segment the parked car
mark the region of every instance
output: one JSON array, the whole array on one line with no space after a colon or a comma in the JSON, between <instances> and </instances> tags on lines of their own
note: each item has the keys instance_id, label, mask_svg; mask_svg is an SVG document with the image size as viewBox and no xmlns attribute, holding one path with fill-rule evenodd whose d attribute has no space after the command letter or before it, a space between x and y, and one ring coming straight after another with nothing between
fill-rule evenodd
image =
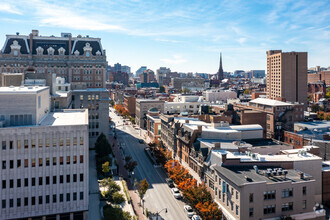
<instances>
[{"instance_id":1,"label":"parked car","mask_svg":"<svg viewBox=\"0 0 330 220\"><path fill-rule=\"evenodd\" d=\"M192 208L192 207L188 205L184 205L184 209L188 217L191 218L194 214L195 216L195 213Z\"/></svg>"},{"instance_id":2,"label":"parked car","mask_svg":"<svg viewBox=\"0 0 330 220\"><path fill-rule=\"evenodd\" d=\"M172 191L173 196L177 199L180 199L182 197L180 192L178 188L173 188L171 189Z\"/></svg>"},{"instance_id":3,"label":"parked car","mask_svg":"<svg viewBox=\"0 0 330 220\"><path fill-rule=\"evenodd\" d=\"M166 181L169 187L172 188L174 187L174 184L172 179L168 178L167 177Z\"/></svg>"},{"instance_id":4,"label":"parked car","mask_svg":"<svg viewBox=\"0 0 330 220\"><path fill-rule=\"evenodd\" d=\"M192 220L202 220L200 216L196 215L193 215L192 218Z\"/></svg>"}]
</instances>

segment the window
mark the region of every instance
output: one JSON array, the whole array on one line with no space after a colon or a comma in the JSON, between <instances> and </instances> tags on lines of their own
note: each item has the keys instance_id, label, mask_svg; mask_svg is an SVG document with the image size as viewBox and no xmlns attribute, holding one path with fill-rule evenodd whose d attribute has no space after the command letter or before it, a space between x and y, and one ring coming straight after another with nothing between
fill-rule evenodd
<instances>
[{"instance_id":1,"label":"window","mask_svg":"<svg viewBox=\"0 0 330 220\"><path fill-rule=\"evenodd\" d=\"M6 189L6 180L2 180L2 189Z\"/></svg>"},{"instance_id":2,"label":"window","mask_svg":"<svg viewBox=\"0 0 330 220\"><path fill-rule=\"evenodd\" d=\"M74 192L73 195L73 201L76 201L77 199L77 192Z\"/></svg>"},{"instance_id":3,"label":"window","mask_svg":"<svg viewBox=\"0 0 330 220\"><path fill-rule=\"evenodd\" d=\"M39 148L42 148L43 144L43 140L41 139L39 139L38 144Z\"/></svg>"},{"instance_id":4,"label":"window","mask_svg":"<svg viewBox=\"0 0 330 220\"><path fill-rule=\"evenodd\" d=\"M82 192L80 192L80 200L83 200L84 196L84 193Z\"/></svg>"},{"instance_id":5,"label":"window","mask_svg":"<svg viewBox=\"0 0 330 220\"><path fill-rule=\"evenodd\" d=\"M6 169L6 161L2 161L2 169Z\"/></svg>"},{"instance_id":6,"label":"window","mask_svg":"<svg viewBox=\"0 0 330 220\"><path fill-rule=\"evenodd\" d=\"M18 188L21 187L21 179L17 179L17 186Z\"/></svg>"},{"instance_id":7,"label":"window","mask_svg":"<svg viewBox=\"0 0 330 220\"><path fill-rule=\"evenodd\" d=\"M70 193L67 193L66 196L66 200L67 202L70 201Z\"/></svg>"},{"instance_id":8,"label":"window","mask_svg":"<svg viewBox=\"0 0 330 220\"><path fill-rule=\"evenodd\" d=\"M69 183L70 183L70 175L66 175L66 182Z\"/></svg>"},{"instance_id":9,"label":"window","mask_svg":"<svg viewBox=\"0 0 330 220\"><path fill-rule=\"evenodd\" d=\"M66 159L66 164L70 164L70 156L67 156Z\"/></svg>"},{"instance_id":10,"label":"window","mask_svg":"<svg viewBox=\"0 0 330 220\"><path fill-rule=\"evenodd\" d=\"M17 140L17 149L21 149L21 140Z\"/></svg>"},{"instance_id":11,"label":"window","mask_svg":"<svg viewBox=\"0 0 330 220\"><path fill-rule=\"evenodd\" d=\"M77 137L74 137L73 140L73 145L76 146L77 144Z\"/></svg>"},{"instance_id":12,"label":"window","mask_svg":"<svg viewBox=\"0 0 330 220\"><path fill-rule=\"evenodd\" d=\"M62 157L60 157L60 165L63 165L64 161L64 158Z\"/></svg>"},{"instance_id":13,"label":"window","mask_svg":"<svg viewBox=\"0 0 330 220\"><path fill-rule=\"evenodd\" d=\"M28 166L28 159L24 159L24 167L27 168Z\"/></svg>"},{"instance_id":14,"label":"window","mask_svg":"<svg viewBox=\"0 0 330 220\"><path fill-rule=\"evenodd\" d=\"M46 147L50 147L50 139L48 137L46 140Z\"/></svg>"},{"instance_id":15,"label":"window","mask_svg":"<svg viewBox=\"0 0 330 220\"><path fill-rule=\"evenodd\" d=\"M307 208L307 200L303 200L302 203L302 208L305 209Z\"/></svg>"},{"instance_id":16,"label":"window","mask_svg":"<svg viewBox=\"0 0 330 220\"><path fill-rule=\"evenodd\" d=\"M306 186L303 186L302 190L302 194L305 195L306 195L306 190L307 192Z\"/></svg>"},{"instance_id":17,"label":"window","mask_svg":"<svg viewBox=\"0 0 330 220\"><path fill-rule=\"evenodd\" d=\"M84 161L83 155L80 155L80 163L83 163Z\"/></svg>"},{"instance_id":18,"label":"window","mask_svg":"<svg viewBox=\"0 0 330 220\"><path fill-rule=\"evenodd\" d=\"M35 205L35 197L31 197L31 205Z\"/></svg>"},{"instance_id":19,"label":"window","mask_svg":"<svg viewBox=\"0 0 330 220\"><path fill-rule=\"evenodd\" d=\"M272 191L270 191L264 192L264 200L276 199L276 191L274 190Z\"/></svg>"},{"instance_id":20,"label":"window","mask_svg":"<svg viewBox=\"0 0 330 220\"><path fill-rule=\"evenodd\" d=\"M267 205L269 206L264 206L264 214L270 214L275 213L275 205Z\"/></svg>"},{"instance_id":21,"label":"window","mask_svg":"<svg viewBox=\"0 0 330 220\"><path fill-rule=\"evenodd\" d=\"M38 204L41 205L43 201L43 197L41 196L39 196L38 201L39 199Z\"/></svg>"},{"instance_id":22,"label":"window","mask_svg":"<svg viewBox=\"0 0 330 220\"><path fill-rule=\"evenodd\" d=\"M239 207L240 206L236 205L236 215L239 215Z\"/></svg>"},{"instance_id":23,"label":"window","mask_svg":"<svg viewBox=\"0 0 330 220\"><path fill-rule=\"evenodd\" d=\"M289 189L283 189L282 192L282 198L292 197L293 195L293 189L291 188Z\"/></svg>"},{"instance_id":24,"label":"window","mask_svg":"<svg viewBox=\"0 0 330 220\"><path fill-rule=\"evenodd\" d=\"M60 174L60 183L62 184L63 183L63 179L64 179L62 174L61 176Z\"/></svg>"},{"instance_id":25,"label":"window","mask_svg":"<svg viewBox=\"0 0 330 220\"><path fill-rule=\"evenodd\" d=\"M31 147L34 148L36 147L36 140L34 139L32 139L31 143Z\"/></svg>"},{"instance_id":26,"label":"window","mask_svg":"<svg viewBox=\"0 0 330 220\"><path fill-rule=\"evenodd\" d=\"M31 180L31 185L34 186L36 185L36 178L34 176Z\"/></svg>"},{"instance_id":27,"label":"window","mask_svg":"<svg viewBox=\"0 0 330 220\"><path fill-rule=\"evenodd\" d=\"M84 142L83 137L80 137L80 145L84 145Z\"/></svg>"},{"instance_id":28,"label":"window","mask_svg":"<svg viewBox=\"0 0 330 220\"><path fill-rule=\"evenodd\" d=\"M21 205L21 199L19 198L17 198L17 207L20 207Z\"/></svg>"},{"instance_id":29,"label":"window","mask_svg":"<svg viewBox=\"0 0 330 220\"><path fill-rule=\"evenodd\" d=\"M66 146L70 146L70 138L66 138Z\"/></svg>"},{"instance_id":30,"label":"window","mask_svg":"<svg viewBox=\"0 0 330 220\"><path fill-rule=\"evenodd\" d=\"M57 139L55 138L53 138L53 147L56 147L57 145Z\"/></svg>"},{"instance_id":31,"label":"window","mask_svg":"<svg viewBox=\"0 0 330 220\"><path fill-rule=\"evenodd\" d=\"M250 203L253 202L253 193L250 193L249 196L249 201Z\"/></svg>"},{"instance_id":32,"label":"window","mask_svg":"<svg viewBox=\"0 0 330 220\"><path fill-rule=\"evenodd\" d=\"M56 203L56 201L57 197L56 199L56 194L54 194L53 197L53 203Z\"/></svg>"},{"instance_id":33,"label":"window","mask_svg":"<svg viewBox=\"0 0 330 220\"><path fill-rule=\"evenodd\" d=\"M2 209L5 209L6 207L6 200L4 198L2 201Z\"/></svg>"},{"instance_id":34,"label":"window","mask_svg":"<svg viewBox=\"0 0 330 220\"><path fill-rule=\"evenodd\" d=\"M10 141L9 144L9 148L12 149L13 149L13 141Z\"/></svg>"},{"instance_id":35,"label":"window","mask_svg":"<svg viewBox=\"0 0 330 220\"><path fill-rule=\"evenodd\" d=\"M84 96L82 95L80 95L80 99L81 101L84 100Z\"/></svg>"},{"instance_id":36,"label":"window","mask_svg":"<svg viewBox=\"0 0 330 220\"><path fill-rule=\"evenodd\" d=\"M21 160L17 160L17 168L20 168L21 166Z\"/></svg>"},{"instance_id":37,"label":"window","mask_svg":"<svg viewBox=\"0 0 330 220\"><path fill-rule=\"evenodd\" d=\"M24 200L24 206L28 206L28 197L25 197Z\"/></svg>"},{"instance_id":38,"label":"window","mask_svg":"<svg viewBox=\"0 0 330 220\"><path fill-rule=\"evenodd\" d=\"M54 167L57 163L57 158L55 157L53 157L53 165Z\"/></svg>"},{"instance_id":39,"label":"window","mask_svg":"<svg viewBox=\"0 0 330 220\"><path fill-rule=\"evenodd\" d=\"M63 194L60 194L60 202L63 202L63 196L64 198Z\"/></svg>"},{"instance_id":40,"label":"window","mask_svg":"<svg viewBox=\"0 0 330 220\"><path fill-rule=\"evenodd\" d=\"M12 179L9 181L10 185L9 184L10 188L13 188L14 186L14 180Z\"/></svg>"},{"instance_id":41,"label":"window","mask_svg":"<svg viewBox=\"0 0 330 220\"><path fill-rule=\"evenodd\" d=\"M31 166L34 167L36 166L36 160L37 159L33 158L31 160Z\"/></svg>"},{"instance_id":42,"label":"window","mask_svg":"<svg viewBox=\"0 0 330 220\"><path fill-rule=\"evenodd\" d=\"M50 177L48 175L46 178L46 185L49 185L50 183Z\"/></svg>"},{"instance_id":43,"label":"window","mask_svg":"<svg viewBox=\"0 0 330 220\"><path fill-rule=\"evenodd\" d=\"M28 178L25 178L24 181L24 187L28 187Z\"/></svg>"},{"instance_id":44,"label":"window","mask_svg":"<svg viewBox=\"0 0 330 220\"><path fill-rule=\"evenodd\" d=\"M249 208L249 217L253 217L254 216L254 212L253 208Z\"/></svg>"},{"instance_id":45,"label":"window","mask_svg":"<svg viewBox=\"0 0 330 220\"><path fill-rule=\"evenodd\" d=\"M83 182L84 176L84 174L80 174L80 182Z\"/></svg>"},{"instance_id":46,"label":"window","mask_svg":"<svg viewBox=\"0 0 330 220\"><path fill-rule=\"evenodd\" d=\"M293 202L290 202L282 204L282 211L288 211L293 210Z\"/></svg>"},{"instance_id":47,"label":"window","mask_svg":"<svg viewBox=\"0 0 330 220\"><path fill-rule=\"evenodd\" d=\"M10 169L13 169L14 167L14 161L12 160L10 160Z\"/></svg>"},{"instance_id":48,"label":"window","mask_svg":"<svg viewBox=\"0 0 330 220\"><path fill-rule=\"evenodd\" d=\"M39 177L39 185L40 187L43 183L43 178L41 177Z\"/></svg>"},{"instance_id":49,"label":"window","mask_svg":"<svg viewBox=\"0 0 330 220\"><path fill-rule=\"evenodd\" d=\"M28 147L28 140L24 140L24 148L27 149Z\"/></svg>"},{"instance_id":50,"label":"window","mask_svg":"<svg viewBox=\"0 0 330 220\"><path fill-rule=\"evenodd\" d=\"M6 141L2 141L2 150L6 150Z\"/></svg>"},{"instance_id":51,"label":"window","mask_svg":"<svg viewBox=\"0 0 330 220\"><path fill-rule=\"evenodd\" d=\"M46 159L46 166L49 166L50 164L50 158L48 156Z\"/></svg>"},{"instance_id":52,"label":"window","mask_svg":"<svg viewBox=\"0 0 330 220\"><path fill-rule=\"evenodd\" d=\"M46 204L49 204L50 202L50 196L48 195L46 195Z\"/></svg>"},{"instance_id":53,"label":"window","mask_svg":"<svg viewBox=\"0 0 330 220\"><path fill-rule=\"evenodd\" d=\"M73 174L73 182L77 182L77 174Z\"/></svg>"},{"instance_id":54,"label":"window","mask_svg":"<svg viewBox=\"0 0 330 220\"><path fill-rule=\"evenodd\" d=\"M39 167L42 167L43 163L43 159L41 158L39 158Z\"/></svg>"},{"instance_id":55,"label":"window","mask_svg":"<svg viewBox=\"0 0 330 220\"><path fill-rule=\"evenodd\" d=\"M73 164L76 164L77 162L77 156L73 156Z\"/></svg>"},{"instance_id":56,"label":"window","mask_svg":"<svg viewBox=\"0 0 330 220\"><path fill-rule=\"evenodd\" d=\"M60 146L64 146L64 138L60 138Z\"/></svg>"}]
</instances>

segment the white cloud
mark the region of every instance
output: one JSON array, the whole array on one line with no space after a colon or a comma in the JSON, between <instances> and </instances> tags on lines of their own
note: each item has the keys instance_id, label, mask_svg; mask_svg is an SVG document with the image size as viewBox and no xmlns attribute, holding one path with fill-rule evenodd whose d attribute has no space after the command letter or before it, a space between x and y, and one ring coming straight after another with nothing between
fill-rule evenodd
<instances>
[{"instance_id":1,"label":"white cloud","mask_svg":"<svg viewBox=\"0 0 330 220\"><path fill-rule=\"evenodd\" d=\"M14 6L8 3L0 3L0 11L9 13L14 14L16 14L21 15L22 13Z\"/></svg>"},{"instance_id":2,"label":"white cloud","mask_svg":"<svg viewBox=\"0 0 330 220\"><path fill-rule=\"evenodd\" d=\"M185 60L181 55L173 55L172 58L168 59L170 58L159 59L163 62L167 64L179 64L187 62L186 58Z\"/></svg>"},{"instance_id":3,"label":"white cloud","mask_svg":"<svg viewBox=\"0 0 330 220\"><path fill-rule=\"evenodd\" d=\"M245 43L247 39L243 37L244 38L239 38L237 41L241 44Z\"/></svg>"}]
</instances>

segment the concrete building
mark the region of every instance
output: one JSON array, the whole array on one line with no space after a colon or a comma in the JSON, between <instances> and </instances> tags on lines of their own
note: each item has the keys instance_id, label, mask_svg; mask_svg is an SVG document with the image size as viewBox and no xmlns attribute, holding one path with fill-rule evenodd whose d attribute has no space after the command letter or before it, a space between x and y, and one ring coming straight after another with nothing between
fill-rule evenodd
<instances>
[{"instance_id":1,"label":"concrete building","mask_svg":"<svg viewBox=\"0 0 330 220\"><path fill-rule=\"evenodd\" d=\"M59 109L67 109L71 108L72 102L72 94L71 87L70 83L66 83L64 78L60 77L56 77L55 73L54 75L53 73L53 78L52 82L53 82L52 88L51 99L51 110L54 111L58 110Z\"/></svg>"},{"instance_id":2,"label":"concrete building","mask_svg":"<svg viewBox=\"0 0 330 220\"><path fill-rule=\"evenodd\" d=\"M169 114L178 114L182 113L193 114L200 114L201 112L201 107L204 106L210 106L210 102L204 101L203 96L196 96L188 95L174 94L175 98L174 98L173 102L167 102L167 100L164 104L164 113Z\"/></svg>"},{"instance_id":3,"label":"concrete building","mask_svg":"<svg viewBox=\"0 0 330 220\"><path fill-rule=\"evenodd\" d=\"M109 134L109 104L110 100L109 97L109 93L107 89L99 88L86 88L88 89L76 90L72 90L72 109L88 109L89 127L89 146L94 147L95 142L99 135L102 133L106 135Z\"/></svg>"},{"instance_id":4,"label":"concrete building","mask_svg":"<svg viewBox=\"0 0 330 220\"><path fill-rule=\"evenodd\" d=\"M79 219L87 219L89 186L88 163L88 115L87 110L66 110L62 112L49 113L50 100L48 87L18 88L1 87L0 98L1 107L0 141L2 148L0 156L1 166L0 172L1 180L0 194L1 206L0 213L1 219L58 219L62 218ZM16 102L9 102L10 98Z\"/></svg>"},{"instance_id":5,"label":"concrete building","mask_svg":"<svg viewBox=\"0 0 330 220\"><path fill-rule=\"evenodd\" d=\"M320 81L325 81L326 85L330 85L330 71L320 71L322 72L314 73L309 73L308 76L308 83L314 83Z\"/></svg>"},{"instance_id":6,"label":"concrete building","mask_svg":"<svg viewBox=\"0 0 330 220\"><path fill-rule=\"evenodd\" d=\"M83 82L87 84L87 87L100 88L104 88L105 86L106 69L107 65L105 50L103 50L100 38L83 37L79 35L77 37L73 37L69 34L61 35L61 37L49 36L39 36L39 31L34 29L30 35L7 35L3 48L0 53L0 73L6 72L11 73L25 73L26 70L34 70L38 74L43 75L45 80L47 74L48 75L54 73L58 76L65 78L67 82Z\"/></svg>"},{"instance_id":7,"label":"concrete building","mask_svg":"<svg viewBox=\"0 0 330 220\"><path fill-rule=\"evenodd\" d=\"M164 101L160 100L148 99L136 99L136 109L135 113L136 113L135 117L135 121L137 125L141 128L145 129L146 127L146 121L147 117L146 116L148 112L148 110L154 107L157 108L162 114L164 111Z\"/></svg>"},{"instance_id":8,"label":"concrete building","mask_svg":"<svg viewBox=\"0 0 330 220\"><path fill-rule=\"evenodd\" d=\"M157 71L157 74L156 79L160 86L164 85L164 77L165 77L171 72L170 68L163 67L159 67L161 68L157 69L156 73Z\"/></svg>"},{"instance_id":9,"label":"concrete building","mask_svg":"<svg viewBox=\"0 0 330 220\"><path fill-rule=\"evenodd\" d=\"M174 89L180 89L178 90L182 89L182 84L187 83L189 83L194 82L203 87L205 86L205 80L202 78L172 78L171 81L171 83Z\"/></svg>"},{"instance_id":10,"label":"concrete building","mask_svg":"<svg viewBox=\"0 0 330 220\"><path fill-rule=\"evenodd\" d=\"M15 86L17 87L23 85L24 81L24 73L0 73L1 75L1 86L4 87Z\"/></svg>"},{"instance_id":11,"label":"concrete building","mask_svg":"<svg viewBox=\"0 0 330 220\"><path fill-rule=\"evenodd\" d=\"M148 110L147 119L147 134L149 138L149 140L153 143L159 143L161 139L161 121L159 115L160 111L156 108L154 107Z\"/></svg>"},{"instance_id":12,"label":"concrete building","mask_svg":"<svg viewBox=\"0 0 330 220\"><path fill-rule=\"evenodd\" d=\"M263 78L267 75L265 75L265 70L252 70L250 71L251 73L251 78Z\"/></svg>"},{"instance_id":13,"label":"concrete building","mask_svg":"<svg viewBox=\"0 0 330 220\"><path fill-rule=\"evenodd\" d=\"M237 98L237 94L235 91L225 90L205 90L203 93L203 95L206 101L214 103L220 102L219 101L227 103L227 99L232 99Z\"/></svg>"},{"instance_id":14,"label":"concrete building","mask_svg":"<svg viewBox=\"0 0 330 220\"><path fill-rule=\"evenodd\" d=\"M139 77L143 72L147 70L147 67L145 66L141 66L136 72L136 77Z\"/></svg>"},{"instance_id":15,"label":"concrete building","mask_svg":"<svg viewBox=\"0 0 330 220\"><path fill-rule=\"evenodd\" d=\"M321 158L305 152L285 155L263 155L251 153L235 153L224 150L218 150L214 149L210 154L206 162L207 168L205 176L205 182L227 219L261 219L278 218L282 216L290 216L294 219L325 219L325 210L313 211L315 204L321 202L322 185L321 174L322 163Z\"/></svg>"},{"instance_id":16,"label":"concrete building","mask_svg":"<svg viewBox=\"0 0 330 220\"><path fill-rule=\"evenodd\" d=\"M305 107L307 107L307 52L288 52L284 53L280 50L271 50L267 52L267 98L287 101L304 103Z\"/></svg>"},{"instance_id":17,"label":"concrete building","mask_svg":"<svg viewBox=\"0 0 330 220\"><path fill-rule=\"evenodd\" d=\"M140 75L140 82L143 83L151 83L156 81L154 72L152 70L148 69L146 70L142 73Z\"/></svg>"}]
</instances>

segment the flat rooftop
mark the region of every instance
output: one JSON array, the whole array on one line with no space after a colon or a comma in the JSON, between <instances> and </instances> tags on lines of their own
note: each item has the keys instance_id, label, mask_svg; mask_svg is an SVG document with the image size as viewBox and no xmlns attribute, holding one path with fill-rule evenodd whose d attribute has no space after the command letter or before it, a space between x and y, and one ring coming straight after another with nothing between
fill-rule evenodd
<instances>
[{"instance_id":1,"label":"flat rooftop","mask_svg":"<svg viewBox=\"0 0 330 220\"><path fill-rule=\"evenodd\" d=\"M330 121L315 121L311 122L304 122L294 123L295 126L306 127L304 128L311 129L321 129L330 128Z\"/></svg>"},{"instance_id":2,"label":"flat rooftop","mask_svg":"<svg viewBox=\"0 0 330 220\"><path fill-rule=\"evenodd\" d=\"M248 103L253 103L265 105L274 106L292 106L294 105L288 102L284 102L270 99L264 98L258 98L253 100L252 100Z\"/></svg>"},{"instance_id":3,"label":"flat rooftop","mask_svg":"<svg viewBox=\"0 0 330 220\"><path fill-rule=\"evenodd\" d=\"M109 91L105 88L85 88L87 89L83 89L73 90L73 92L107 92Z\"/></svg>"},{"instance_id":4,"label":"flat rooftop","mask_svg":"<svg viewBox=\"0 0 330 220\"><path fill-rule=\"evenodd\" d=\"M88 125L88 121L87 110L82 110L78 109L80 110L65 110L62 112L52 112L47 115L40 123L39 125L42 126L62 126L81 125Z\"/></svg>"},{"instance_id":5,"label":"flat rooftop","mask_svg":"<svg viewBox=\"0 0 330 220\"><path fill-rule=\"evenodd\" d=\"M245 166L225 166L227 167L219 166L214 166L215 171L219 173L220 177L222 175L234 183L235 185L240 186L247 184L256 183L265 183L270 184L274 183L291 181L292 182L304 182L313 180L315 179L307 174L304 174L304 178L301 179L299 175L300 171L293 169L288 169L286 175L278 175L270 176L264 175L268 168L273 170L275 167L258 167L258 174L253 167Z\"/></svg>"},{"instance_id":6,"label":"flat rooftop","mask_svg":"<svg viewBox=\"0 0 330 220\"><path fill-rule=\"evenodd\" d=\"M25 94L29 93L34 94L32 93L37 93L41 91L49 89L49 87L47 86L27 86L15 87L11 86L9 87L0 87L0 96L1 94L16 93L25 93Z\"/></svg>"}]
</instances>

